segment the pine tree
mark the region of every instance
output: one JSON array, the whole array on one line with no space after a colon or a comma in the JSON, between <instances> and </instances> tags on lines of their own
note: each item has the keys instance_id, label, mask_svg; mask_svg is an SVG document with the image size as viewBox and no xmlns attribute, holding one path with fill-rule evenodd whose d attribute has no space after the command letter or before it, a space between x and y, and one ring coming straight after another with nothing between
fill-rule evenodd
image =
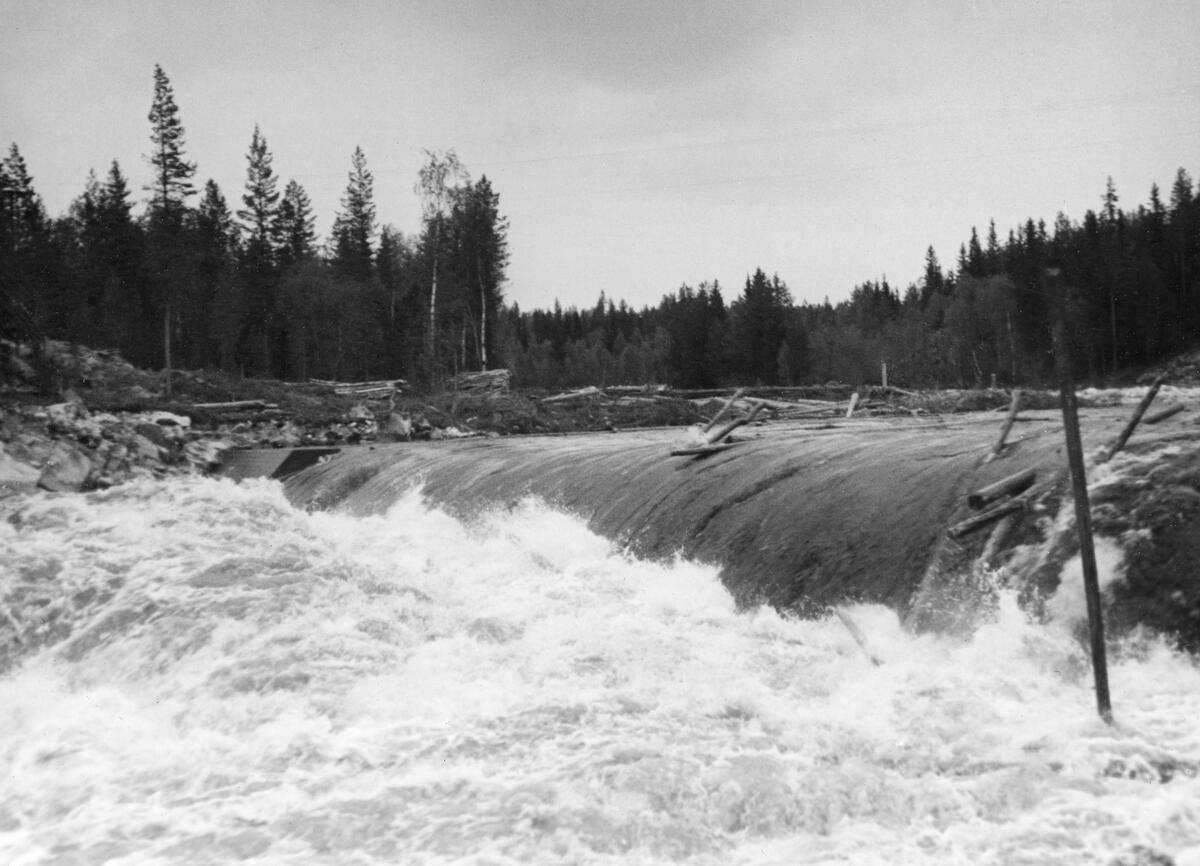
<instances>
[{"instance_id":1,"label":"pine tree","mask_svg":"<svg viewBox=\"0 0 1200 866\"><path fill-rule=\"evenodd\" d=\"M148 117L152 130L151 134L152 152L146 157L154 170L154 183L145 188L151 192L150 209L161 217L169 215L178 219L187 199L196 192L190 181L195 172L195 164L184 159L185 135L169 79L157 63L154 72L154 96Z\"/></svg>"},{"instance_id":2,"label":"pine tree","mask_svg":"<svg viewBox=\"0 0 1200 866\"><path fill-rule=\"evenodd\" d=\"M153 169L154 183L146 188L151 194L148 212L150 230L147 263L161 313L163 326L163 356L166 394L171 395L172 343L176 305L191 275L187 260L188 252L183 234L187 199L196 193L191 181L196 165L184 159L185 135L170 82L160 66L156 64L154 74L154 96L149 114L152 150L147 158Z\"/></svg>"}]
</instances>

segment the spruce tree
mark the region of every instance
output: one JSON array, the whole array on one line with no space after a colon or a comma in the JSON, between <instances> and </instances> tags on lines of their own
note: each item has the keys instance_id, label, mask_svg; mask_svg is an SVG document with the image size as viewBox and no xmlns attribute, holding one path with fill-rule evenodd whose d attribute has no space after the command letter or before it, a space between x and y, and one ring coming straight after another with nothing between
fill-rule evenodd
<instances>
[{"instance_id":1,"label":"spruce tree","mask_svg":"<svg viewBox=\"0 0 1200 866\"><path fill-rule=\"evenodd\" d=\"M102 342L106 345L115 345L128 353L137 348L131 344L136 338L137 313L144 306L143 255L143 232L133 218L129 185L115 158L98 193L98 217L103 238L103 251L107 275L104 290Z\"/></svg>"},{"instance_id":2,"label":"spruce tree","mask_svg":"<svg viewBox=\"0 0 1200 866\"><path fill-rule=\"evenodd\" d=\"M373 240L376 233L376 212L373 200L373 176L367 167L364 153L360 147L356 147L352 160L352 166L347 187L341 202L341 209L336 217L332 232L333 260L338 269L355 280L365 281L370 278L373 256Z\"/></svg>"},{"instance_id":3,"label":"spruce tree","mask_svg":"<svg viewBox=\"0 0 1200 866\"><path fill-rule=\"evenodd\" d=\"M242 198L244 208L238 210L237 214L246 233L249 245L256 247L263 256L273 256L278 245L277 207L279 200L277 189L277 179L272 168L273 158L257 125L255 125L249 150L247 154L247 172L245 188Z\"/></svg>"},{"instance_id":4,"label":"spruce tree","mask_svg":"<svg viewBox=\"0 0 1200 866\"><path fill-rule=\"evenodd\" d=\"M231 367L236 363L237 350L244 324L244 297L235 279L237 257L240 251L240 229L218 184L211 177L205 184L196 215L197 272L196 279L208 310L206 331L203 343L203 365Z\"/></svg>"},{"instance_id":5,"label":"spruce tree","mask_svg":"<svg viewBox=\"0 0 1200 866\"><path fill-rule=\"evenodd\" d=\"M311 258L316 254L317 244L315 229L315 219L309 197L303 187L294 180L289 180L286 186L277 213L277 226L276 231L280 245L280 265L285 269L297 263Z\"/></svg>"},{"instance_id":6,"label":"spruce tree","mask_svg":"<svg viewBox=\"0 0 1200 866\"><path fill-rule=\"evenodd\" d=\"M35 191L32 178L17 145L13 142L6 157L0 160L0 292L6 296L4 306L25 324L23 329L39 334L48 328L51 311L50 276L55 269L50 261L50 226L41 197Z\"/></svg>"}]
</instances>

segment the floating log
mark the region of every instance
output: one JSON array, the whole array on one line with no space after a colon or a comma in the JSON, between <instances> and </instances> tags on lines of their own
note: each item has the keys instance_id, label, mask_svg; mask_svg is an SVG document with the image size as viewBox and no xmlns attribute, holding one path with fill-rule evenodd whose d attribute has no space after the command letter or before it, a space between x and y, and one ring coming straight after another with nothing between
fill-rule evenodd
<instances>
[{"instance_id":1,"label":"floating log","mask_svg":"<svg viewBox=\"0 0 1200 866\"><path fill-rule=\"evenodd\" d=\"M1004 423L998 438L993 448L992 457L998 457L1004 450L1007 438L1016 419L1020 409L1021 395L1021 389L1013 389L1011 403Z\"/></svg>"},{"instance_id":2,"label":"floating log","mask_svg":"<svg viewBox=\"0 0 1200 866\"><path fill-rule=\"evenodd\" d=\"M1098 462L1104 463L1108 461L1124 447L1157 394L1165 379L1165 375L1160 375L1155 379L1150 388L1137 407L1126 426L1107 452Z\"/></svg>"},{"instance_id":3,"label":"floating log","mask_svg":"<svg viewBox=\"0 0 1200 866\"><path fill-rule=\"evenodd\" d=\"M1007 496L1014 496L1028 489L1036 479L1036 471L1033 467L1013 474L994 483L969 494L967 498L969 507L975 510L981 509L989 504Z\"/></svg>"},{"instance_id":4,"label":"floating log","mask_svg":"<svg viewBox=\"0 0 1200 866\"><path fill-rule=\"evenodd\" d=\"M1017 497L1008 500L986 511L980 512L950 527L947 534L956 539L976 531L1012 513L1024 510L1028 505L1028 499L1024 497Z\"/></svg>"},{"instance_id":5,"label":"floating log","mask_svg":"<svg viewBox=\"0 0 1200 866\"><path fill-rule=\"evenodd\" d=\"M1141 423L1148 425L1153 425L1168 419L1185 410L1185 406L1181 404L1175 404L1146 416Z\"/></svg>"},{"instance_id":6,"label":"floating log","mask_svg":"<svg viewBox=\"0 0 1200 866\"><path fill-rule=\"evenodd\" d=\"M704 456L733 447L735 443L729 442L721 443L701 444L693 446L684 446L675 448L670 451L670 456L690 456L697 457Z\"/></svg>"},{"instance_id":7,"label":"floating log","mask_svg":"<svg viewBox=\"0 0 1200 866\"><path fill-rule=\"evenodd\" d=\"M978 561L980 565L987 567L995 557L1001 545L1016 521L1016 513L1008 513L996 523L980 556Z\"/></svg>"}]
</instances>

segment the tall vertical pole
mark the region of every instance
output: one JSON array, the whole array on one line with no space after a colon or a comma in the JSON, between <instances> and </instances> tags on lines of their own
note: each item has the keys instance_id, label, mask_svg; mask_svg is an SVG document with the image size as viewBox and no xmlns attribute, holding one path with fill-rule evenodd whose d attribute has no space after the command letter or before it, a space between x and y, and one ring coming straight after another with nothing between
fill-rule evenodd
<instances>
[{"instance_id":1,"label":"tall vertical pole","mask_svg":"<svg viewBox=\"0 0 1200 866\"><path fill-rule=\"evenodd\" d=\"M1061 313L1054 327L1054 346L1060 380L1062 409L1070 470L1088 616L1091 652L1098 712L1106 723L1112 724L1113 720L1109 691L1100 593L1090 517L1090 508L1079 427L1077 406L1069 348L1066 338L1064 317Z\"/></svg>"}]
</instances>

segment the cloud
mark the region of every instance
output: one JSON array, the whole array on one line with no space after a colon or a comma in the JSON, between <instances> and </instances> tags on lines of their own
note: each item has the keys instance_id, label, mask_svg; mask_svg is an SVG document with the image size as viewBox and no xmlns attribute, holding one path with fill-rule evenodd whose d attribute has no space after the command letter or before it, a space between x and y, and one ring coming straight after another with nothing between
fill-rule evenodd
<instances>
[{"instance_id":1,"label":"cloud","mask_svg":"<svg viewBox=\"0 0 1200 866\"><path fill-rule=\"evenodd\" d=\"M416 6L424 26L458 38L468 38L490 61L483 65L508 78L550 80L562 86L593 86L635 93L658 92L694 87L707 79L723 77L740 64L746 63L798 17L801 4L788 2L727 3L708 0L609 0L598 2L565 2L426 3Z\"/></svg>"}]
</instances>

